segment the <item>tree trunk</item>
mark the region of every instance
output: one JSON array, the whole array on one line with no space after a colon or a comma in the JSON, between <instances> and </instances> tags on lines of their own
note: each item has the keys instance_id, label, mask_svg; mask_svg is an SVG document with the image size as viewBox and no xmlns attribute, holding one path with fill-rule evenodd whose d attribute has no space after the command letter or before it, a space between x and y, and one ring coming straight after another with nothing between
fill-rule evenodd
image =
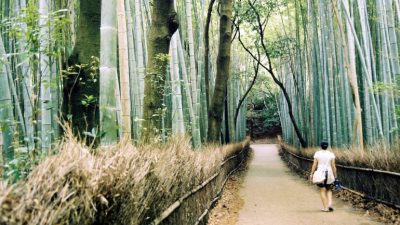
<instances>
[{"instance_id":1,"label":"tree trunk","mask_svg":"<svg viewBox=\"0 0 400 225\"><path fill-rule=\"evenodd\" d=\"M142 136L144 141L149 140L150 136L161 134L161 125L163 106L163 101L165 77L168 61L168 57L165 57L169 52L170 41L175 31L177 30L178 26L177 14L174 9L173 0L155 0L153 3L152 20L151 27L148 36L148 58L149 58L146 77L145 78L144 106L143 110L144 114L142 130Z\"/></svg>"},{"instance_id":2,"label":"tree trunk","mask_svg":"<svg viewBox=\"0 0 400 225\"><path fill-rule=\"evenodd\" d=\"M220 27L219 31L220 35L219 40L219 46L217 60L217 72L215 85L214 92L209 110L208 112L209 116L209 135L208 140L214 142L218 141L224 109L223 102L225 100L226 96L227 81L228 81L230 73L230 58L232 30L232 20L233 0L220 0L221 9L220 22Z\"/></svg>"},{"instance_id":3,"label":"tree trunk","mask_svg":"<svg viewBox=\"0 0 400 225\"><path fill-rule=\"evenodd\" d=\"M69 58L69 64L73 65L75 64L79 65L84 64L90 65L94 61L92 57L100 58L100 36L101 4L101 0L79 0L79 14L76 41L72 55ZM63 104L69 104L70 113L72 114L72 126L74 130L80 132L91 129L98 126L99 116L99 109L97 103L86 107L81 104L82 96L94 96L97 100L99 96L99 82L90 82L89 80L92 78L91 73L88 69L85 69L80 71L78 83L74 85L74 77L69 78L64 85L64 91L65 95L69 93L72 95L70 96L64 96L64 99L68 99ZM68 105L63 106L68 108Z\"/></svg>"},{"instance_id":4,"label":"tree trunk","mask_svg":"<svg viewBox=\"0 0 400 225\"><path fill-rule=\"evenodd\" d=\"M205 50L204 57L204 70L206 99L206 103L207 107L209 107L210 95L209 88L209 84L210 80L209 75L210 70L209 69L209 61L210 56L209 41L209 32L212 14L212 11L215 0L211 0L208 8L206 22L205 26L204 47L204 52Z\"/></svg>"},{"instance_id":5,"label":"tree trunk","mask_svg":"<svg viewBox=\"0 0 400 225\"><path fill-rule=\"evenodd\" d=\"M73 60L73 63L88 64L92 61L91 58L93 56L99 57L100 53L100 30L101 8L101 0L79 0L79 18L77 32L76 43L70 60Z\"/></svg>"},{"instance_id":6,"label":"tree trunk","mask_svg":"<svg viewBox=\"0 0 400 225\"><path fill-rule=\"evenodd\" d=\"M223 134L224 140L223 144L224 143L226 144L230 142L230 123L229 118L230 120L229 113L229 102L228 97L226 97L224 103L224 122L225 132ZM225 92L228 93L228 91Z\"/></svg>"}]
</instances>

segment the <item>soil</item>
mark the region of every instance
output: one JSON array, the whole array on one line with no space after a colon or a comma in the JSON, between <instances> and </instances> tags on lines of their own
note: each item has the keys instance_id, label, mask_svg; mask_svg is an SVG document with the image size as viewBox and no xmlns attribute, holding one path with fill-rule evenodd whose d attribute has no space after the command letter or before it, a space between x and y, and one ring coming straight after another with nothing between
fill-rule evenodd
<instances>
[{"instance_id":1,"label":"soil","mask_svg":"<svg viewBox=\"0 0 400 225\"><path fill-rule=\"evenodd\" d=\"M337 194L336 193L336 197L341 199L344 201L350 202L355 208L363 210L366 215L370 215L378 219L379 221L387 223L387 224L400 225L400 210L378 202L364 198L359 195L349 192L351 191L344 190Z\"/></svg>"},{"instance_id":2,"label":"soil","mask_svg":"<svg viewBox=\"0 0 400 225\"><path fill-rule=\"evenodd\" d=\"M209 215L208 225L232 225L237 223L238 217L239 212L243 206L244 202L243 198L240 196L239 192L243 185L244 179L248 169L249 165L252 160L253 156L253 151L251 150L249 154L249 158L245 164L236 172L229 178L226 184L220 199L215 206L211 211Z\"/></svg>"},{"instance_id":3,"label":"soil","mask_svg":"<svg viewBox=\"0 0 400 225\"><path fill-rule=\"evenodd\" d=\"M334 212L326 213L320 211L322 205L319 197L318 188L306 182L301 178L293 174L286 166L279 157L277 146L269 144L257 144L251 146L254 150L254 159L250 164L247 172L243 171L229 181L221 199L210 215L209 225L263 225L274 224L283 225L302 224L306 225L313 224L320 225L324 224L337 225L373 225L384 224L373 220L368 211L353 209L350 204L336 198L334 200Z\"/></svg>"}]
</instances>

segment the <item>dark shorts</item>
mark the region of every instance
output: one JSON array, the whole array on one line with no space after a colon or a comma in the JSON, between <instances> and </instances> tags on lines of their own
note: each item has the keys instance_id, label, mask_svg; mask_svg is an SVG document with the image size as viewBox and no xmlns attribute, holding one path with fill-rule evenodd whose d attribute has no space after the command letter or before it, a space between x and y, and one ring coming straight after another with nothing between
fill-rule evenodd
<instances>
[{"instance_id":1,"label":"dark shorts","mask_svg":"<svg viewBox=\"0 0 400 225\"><path fill-rule=\"evenodd\" d=\"M327 173L326 171L325 178L325 179L323 183L316 184L317 186L321 188L332 189L334 185L333 183L329 184L327 184L328 171Z\"/></svg>"},{"instance_id":2,"label":"dark shorts","mask_svg":"<svg viewBox=\"0 0 400 225\"><path fill-rule=\"evenodd\" d=\"M317 184L317 186L321 188L332 189L334 185L332 184L326 184L326 179L324 183Z\"/></svg>"}]
</instances>

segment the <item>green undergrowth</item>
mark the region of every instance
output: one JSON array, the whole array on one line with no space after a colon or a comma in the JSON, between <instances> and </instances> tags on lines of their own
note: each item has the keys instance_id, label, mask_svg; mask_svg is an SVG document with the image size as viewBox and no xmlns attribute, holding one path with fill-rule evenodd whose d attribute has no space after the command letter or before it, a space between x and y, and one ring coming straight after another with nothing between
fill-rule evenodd
<instances>
[{"instance_id":1,"label":"green undergrowth","mask_svg":"<svg viewBox=\"0 0 400 225\"><path fill-rule=\"evenodd\" d=\"M363 151L357 149L349 148L340 148L342 149L335 148L329 149L334 153L336 157L336 163L341 165L367 168L390 171L395 172L400 172L400 146L389 146L385 144L380 143L369 147ZM286 144L281 142L281 146L287 150L293 153L312 159L315 152L321 149L317 147L303 148L297 148Z\"/></svg>"}]
</instances>

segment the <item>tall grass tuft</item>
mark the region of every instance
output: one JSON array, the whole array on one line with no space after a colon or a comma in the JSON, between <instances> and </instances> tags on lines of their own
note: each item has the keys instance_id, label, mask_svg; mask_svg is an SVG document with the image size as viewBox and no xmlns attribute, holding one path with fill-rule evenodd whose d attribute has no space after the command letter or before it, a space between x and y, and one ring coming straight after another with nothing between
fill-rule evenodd
<instances>
[{"instance_id":1,"label":"tall grass tuft","mask_svg":"<svg viewBox=\"0 0 400 225\"><path fill-rule=\"evenodd\" d=\"M21 181L13 186L0 182L0 225L27 224L45 225L50 224L66 225L71 224L148 224L166 208L186 193L220 170L223 160L244 148L242 144L222 147L218 146L208 146L199 151L192 151L190 141L184 137L173 138L165 144L157 143L141 146L137 148L128 141L124 141L116 145L94 150L87 147L69 134L65 140L60 144L59 153L46 159L33 169L26 182ZM208 198L213 195L215 187L208 189L208 194L203 192L198 198ZM193 206L192 211L203 210L197 206ZM199 199L205 203L212 199ZM184 222L190 218L179 218ZM221 184L215 183L216 187Z\"/></svg>"}]
</instances>

